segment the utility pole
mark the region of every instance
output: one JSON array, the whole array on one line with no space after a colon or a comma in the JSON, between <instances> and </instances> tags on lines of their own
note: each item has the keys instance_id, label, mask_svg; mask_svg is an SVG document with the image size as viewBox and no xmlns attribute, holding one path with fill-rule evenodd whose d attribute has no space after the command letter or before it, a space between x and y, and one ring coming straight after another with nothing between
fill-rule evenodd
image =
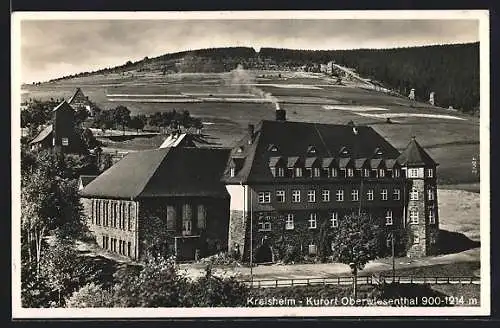
<instances>
[{"instance_id":1,"label":"utility pole","mask_svg":"<svg viewBox=\"0 0 500 328\"><path fill-rule=\"evenodd\" d=\"M252 191L250 188L249 192L250 196L250 267L251 283L252 289L253 287L253 216Z\"/></svg>"}]
</instances>

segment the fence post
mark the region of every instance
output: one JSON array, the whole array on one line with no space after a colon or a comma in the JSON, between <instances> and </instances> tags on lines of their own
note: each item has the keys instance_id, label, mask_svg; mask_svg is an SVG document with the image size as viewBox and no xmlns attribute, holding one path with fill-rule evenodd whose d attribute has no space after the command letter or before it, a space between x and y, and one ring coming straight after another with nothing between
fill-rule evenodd
<instances>
[{"instance_id":1,"label":"fence post","mask_svg":"<svg viewBox=\"0 0 500 328\"><path fill-rule=\"evenodd\" d=\"M340 285L340 276L336 277L338 278L338 283L336 284Z\"/></svg>"},{"instance_id":2,"label":"fence post","mask_svg":"<svg viewBox=\"0 0 500 328\"><path fill-rule=\"evenodd\" d=\"M447 283L450 284L450 278L448 275L447 279Z\"/></svg>"},{"instance_id":3,"label":"fence post","mask_svg":"<svg viewBox=\"0 0 500 328\"><path fill-rule=\"evenodd\" d=\"M470 284L473 284L473 279L475 278L471 276L470 280Z\"/></svg>"},{"instance_id":4,"label":"fence post","mask_svg":"<svg viewBox=\"0 0 500 328\"><path fill-rule=\"evenodd\" d=\"M309 287L310 283L310 279L307 279L307 284Z\"/></svg>"},{"instance_id":5,"label":"fence post","mask_svg":"<svg viewBox=\"0 0 500 328\"><path fill-rule=\"evenodd\" d=\"M295 280L291 279L291 286L295 285L294 284L293 281Z\"/></svg>"},{"instance_id":6,"label":"fence post","mask_svg":"<svg viewBox=\"0 0 500 328\"><path fill-rule=\"evenodd\" d=\"M276 289L278 286L278 279L276 279Z\"/></svg>"},{"instance_id":7,"label":"fence post","mask_svg":"<svg viewBox=\"0 0 500 328\"><path fill-rule=\"evenodd\" d=\"M413 284L413 276L410 276L410 284Z\"/></svg>"}]
</instances>

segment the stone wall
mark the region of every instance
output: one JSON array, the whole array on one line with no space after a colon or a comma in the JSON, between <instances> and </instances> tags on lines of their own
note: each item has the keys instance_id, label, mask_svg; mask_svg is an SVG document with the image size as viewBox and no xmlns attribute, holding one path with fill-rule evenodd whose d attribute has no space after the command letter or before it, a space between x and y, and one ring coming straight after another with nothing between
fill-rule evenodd
<instances>
[{"instance_id":1,"label":"stone wall","mask_svg":"<svg viewBox=\"0 0 500 328\"><path fill-rule=\"evenodd\" d=\"M139 203L128 200L111 199L83 198L81 200L84 207L84 212L87 217L87 225L95 237L96 242L100 247L133 259L138 259L139 252L137 242L137 214Z\"/></svg>"}]
</instances>

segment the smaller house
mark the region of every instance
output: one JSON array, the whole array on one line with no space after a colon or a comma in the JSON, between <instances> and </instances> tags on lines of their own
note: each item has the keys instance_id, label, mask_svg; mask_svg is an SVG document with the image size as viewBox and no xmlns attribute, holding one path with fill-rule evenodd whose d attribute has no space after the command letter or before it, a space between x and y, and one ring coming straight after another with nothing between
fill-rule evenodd
<instances>
[{"instance_id":1,"label":"smaller house","mask_svg":"<svg viewBox=\"0 0 500 328\"><path fill-rule=\"evenodd\" d=\"M85 148L79 136L76 132L75 125L75 120L74 109L65 101L62 102L52 110L52 119L51 124L44 128L34 139L29 142L30 147L32 150L44 148L49 148L66 153L80 153L85 151Z\"/></svg>"},{"instance_id":2,"label":"smaller house","mask_svg":"<svg viewBox=\"0 0 500 328\"><path fill-rule=\"evenodd\" d=\"M72 106L75 110L83 108L87 110L87 111L91 117L95 114L94 110L94 106L90 100L89 100L87 95L86 97L81 89L82 88L77 88L74 93L72 97L68 100L68 104Z\"/></svg>"}]
</instances>

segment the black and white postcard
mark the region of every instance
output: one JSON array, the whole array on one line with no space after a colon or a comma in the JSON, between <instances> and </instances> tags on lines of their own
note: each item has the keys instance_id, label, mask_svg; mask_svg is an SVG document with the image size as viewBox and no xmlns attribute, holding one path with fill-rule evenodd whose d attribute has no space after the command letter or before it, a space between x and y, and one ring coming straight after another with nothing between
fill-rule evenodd
<instances>
[{"instance_id":1,"label":"black and white postcard","mask_svg":"<svg viewBox=\"0 0 500 328\"><path fill-rule=\"evenodd\" d=\"M261 317L438 316L490 315L489 189L489 11L459 11L82 12L15 12L12 16L12 276L13 318Z\"/></svg>"}]
</instances>

